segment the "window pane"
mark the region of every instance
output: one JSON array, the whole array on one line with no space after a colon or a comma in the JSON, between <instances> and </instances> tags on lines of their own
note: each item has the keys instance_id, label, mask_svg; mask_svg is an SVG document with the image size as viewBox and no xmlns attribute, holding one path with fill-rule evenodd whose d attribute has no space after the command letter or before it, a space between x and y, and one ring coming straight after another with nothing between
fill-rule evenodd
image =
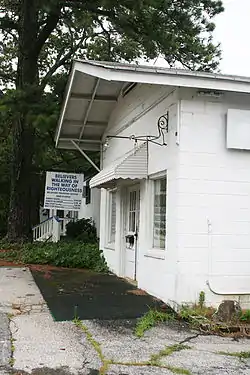
<instances>
[{"instance_id":1,"label":"window pane","mask_svg":"<svg viewBox=\"0 0 250 375\"><path fill-rule=\"evenodd\" d=\"M154 181L154 205L153 228L153 248L165 249L166 229L166 194L167 182L166 178L162 178Z\"/></svg>"}]
</instances>

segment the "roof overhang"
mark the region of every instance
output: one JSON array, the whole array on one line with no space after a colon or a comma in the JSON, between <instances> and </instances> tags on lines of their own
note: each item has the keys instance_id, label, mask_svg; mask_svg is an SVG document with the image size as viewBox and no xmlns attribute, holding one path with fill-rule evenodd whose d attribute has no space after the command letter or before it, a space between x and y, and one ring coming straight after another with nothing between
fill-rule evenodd
<instances>
[{"instance_id":1,"label":"roof overhang","mask_svg":"<svg viewBox=\"0 0 250 375\"><path fill-rule=\"evenodd\" d=\"M103 136L107 128L110 116L125 85L133 82L138 83L172 86L173 87L185 87L211 90L235 92L250 93L250 78L201 72L196 72L185 70L179 70L154 67L103 62L85 61L81 61L75 60L73 64L67 87L55 138L57 147L67 149L75 149L74 142L83 150L99 151Z\"/></svg>"},{"instance_id":2,"label":"roof overhang","mask_svg":"<svg viewBox=\"0 0 250 375\"><path fill-rule=\"evenodd\" d=\"M144 143L138 147L136 147L115 161L96 175L90 180L90 187L93 188L95 187L102 188L102 187L107 188L114 185L118 180L137 180L146 179L148 175L148 154L147 143Z\"/></svg>"}]
</instances>

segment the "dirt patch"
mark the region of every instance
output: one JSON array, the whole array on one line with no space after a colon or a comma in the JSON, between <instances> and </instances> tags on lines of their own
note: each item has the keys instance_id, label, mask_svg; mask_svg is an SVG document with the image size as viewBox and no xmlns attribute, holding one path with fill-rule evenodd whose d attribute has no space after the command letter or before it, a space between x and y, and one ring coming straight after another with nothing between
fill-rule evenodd
<instances>
[{"instance_id":1,"label":"dirt patch","mask_svg":"<svg viewBox=\"0 0 250 375\"><path fill-rule=\"evenodd\" d=\"M21 263L17 263L9 261L1 260L0 261L0 267L25 267L25 265Z\"/></svg>"}]
</instances>

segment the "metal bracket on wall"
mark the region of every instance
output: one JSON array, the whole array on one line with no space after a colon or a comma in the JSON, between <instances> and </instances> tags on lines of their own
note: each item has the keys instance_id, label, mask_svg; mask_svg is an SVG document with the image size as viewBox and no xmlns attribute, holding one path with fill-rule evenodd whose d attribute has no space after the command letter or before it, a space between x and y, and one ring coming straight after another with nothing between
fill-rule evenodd
<instances>
[{"instance_id":1,"label":"metal bracket on wall","mask_svg":"<svg viewBox=\"0 0 250 375\"><path fill-rule=\"evenodd\" d=\"M85 158L99 173L100 171L100 169L92 160L80 147L74 140L71 140L71 141L74 146Z\"/></svg>"},{"instance_id":2,"label":"metal bracket on wall","mask_svg":"<svg viewBox=\"0 0 250 375\"><path fill-rule=\"evenodd\" d=\"M133 135L129 136L107 135L106 137L107 141L109 139L115 138L122 139L126 139L135 141L136 144L138 141L149 142L156 144L160 146L167 146L166 140L165 138L167 134L169 131L169 112L167 112L167 113L159 117L157 124L158 134L154 136L150 135L143 135L139 136Z\"/></svg>"}]
</instances>

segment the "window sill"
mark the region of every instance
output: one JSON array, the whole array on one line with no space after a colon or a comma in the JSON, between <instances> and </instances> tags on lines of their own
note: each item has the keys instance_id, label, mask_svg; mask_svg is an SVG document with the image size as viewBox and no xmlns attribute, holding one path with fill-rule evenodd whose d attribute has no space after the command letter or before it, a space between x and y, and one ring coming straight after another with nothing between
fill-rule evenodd
<instances>
[{"instance_id":1,"label":"window sill","mask_svg":"<svg viewBox=\"0 0 250 375\"><path fill-rule=\"evenodd\" d=\"M165 260L165 250L159 250L161 251L154 249L150 250L143 256L147 258L152 258L160 260Z\"/></svg>"}]
</instances>

